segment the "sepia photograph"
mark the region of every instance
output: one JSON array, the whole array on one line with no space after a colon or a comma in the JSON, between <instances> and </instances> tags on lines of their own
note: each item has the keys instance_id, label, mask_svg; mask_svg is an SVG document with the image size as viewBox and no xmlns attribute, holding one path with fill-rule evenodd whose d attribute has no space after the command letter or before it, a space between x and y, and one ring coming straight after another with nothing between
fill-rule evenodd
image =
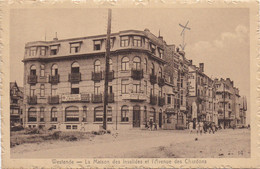
<instances>
[{"instance_id":1,"label":"sepia photograph","mask_svg":"<svg viewBox=\"0 0 260 169\"><path fill-rule=\"evenodd\" d=\"M167 160L186 159L184 164L207 164L207 158L220 159L250 159L252 155L251 103L252 99L250 92L251 81L250 76L250 8L103 8L35 8L12 8L9 12L9 59L10 77L9 86L10 120L4 124L10 126L10 159L16 160L29 159L51 159L53 164L73 164L72 158L82 159L80 164L112 164L108 159L123 158L123 164L142 164L137 160L152 158L154 164L170 164Z\"/></svg>"}]
</instances>

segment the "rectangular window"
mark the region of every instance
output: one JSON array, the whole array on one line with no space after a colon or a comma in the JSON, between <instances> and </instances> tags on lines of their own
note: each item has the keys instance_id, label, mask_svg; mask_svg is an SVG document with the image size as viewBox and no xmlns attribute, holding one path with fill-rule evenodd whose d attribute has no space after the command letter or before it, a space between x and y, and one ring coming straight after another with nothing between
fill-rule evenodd
<instances>
[{"instance_id":1,"label":"rectangular window","mask_svg":"<svg viewBox=\"0 0 260 169\"><path fill-rule=\"evenodd\" d=\"M78 129L77 128L77 125L73 125L72 128L74 130Z\"/></svg>"},{"instance_id":2,"label":"rectangular window","mask_svg":"<svg viewBox=\"0 0 260 169\"><path fill-rule=\"evenodd\" d=\"M140 93L141 91L141 82L135 82L133 85L133 93Z\"/></svg>"},{"instance_id":3,"label":"rectangular window","mask_svg":"<svg viewBox=\"0 0 260 169\"><path fill-rule=\"evenodd\" d=\"M183 90L181 90L181 93L180 100L181 98L180 102L181 100L181 105L183 105Z\"/></svg>"},{"instance_id":4,"label":"rectangular window","mask_svg":"<svg viewBox=\"0 0 260 169\"><path fill-rule=\"evenodd\" d=\"M30 50L29 56L36 56L36 54L37 48L35 47L31 47Z\"/></svg>"},{"instance_id":5,"label":"rectangular window","mask_svg":"<svg viewBox=\"0 0 260 169\"><path fill-rule=\"evenodd\" d=\"M128 93L128 80L122 80L121 83L121 88L122 94L124 94Z\"/></svg>"},{"instance_id":6,"label":"rectangular window","mask_svg":"<svg viewBox=\"0 0 260 169\"><path fill-rule=\"evenodd\" d=\"M167 95L167 104L171 104L171 95Z\"/></svg>"},{"instance_id":7,"label":"rectangular window","mask_svg":"<svg viewBox=\"0 0 260 169\"><path fill-rule=\"evenodd\" d=\"M43 97L44 97L45 93L45 88L44 84L41 84L40 89L40 96Z\"/></svg>"},{"instance_id":8,"label":"rectangular window","mask_svg":"<svg viewBox=\"0 0 260 169\"><path fill-rule=\"evenodd\" d=\"M128 36L125 36L121 37L120 43L121 47L124 47L129 46L129 37Z\"/></svg>"},{"instance_id":9,"label":"rectangular window","mask_svg":"<svg viewBox=\"0 0 260 169\"><path fill-rule=\"evenodd\" d=\"M79 88L71 88L71 94L79 94Z\"/></svg>"},{"instance_id":10,"label":"rectangular window","mask_svg":"<svg viewBox=\"0 0 260 169\"><path fill-rule=\"evenodd\" d=\"M99 83L95 83L94 86L94 94L96 95L100 94L100 84Z\"/></svg>"},{"instance_id":11,"label":"rectangular window","mask_svg":"<svg viewBox=\"0 0 260 169\"><path fill-rule=\"evenodd\" d=\"M50 46L50 55L57 55L59 46L57 45L52 45L54 46Z\"/></svg>"},{"instance_id":12,"label":"rectangular window","mask_svg":"<svg viewBox=\"0 0 260 169\"><path fill-rule=\"evenodd\" d=\"M57 94L57 89L56 88L52 88L51 91L51 96L56 96Z\"/></svg>"},{"instance_id":13,"label":"rectangular window","mask_svg":"<svg viewBox=\"0 0 260 169\"><path fill-rule=\"evenodd\" d=\"M134 36L133 39L133 46L140 47L142 46L141 39L142 38L138 36Z\"/></svg>"},{"instance_id":14,"label":"rectangular window","mask_svg":"<svg viewBox=\"0 0 260 169\"><path fill-rule=\"evenodd\" d=\"M159 57L162 58L163 58L163 52L159 47L158 49Z\"/></svg>"},{"instance_id":15,"label":"rectangular window","mask_svg":"<svg viewBox=\"0 0 260 169\"><path fill-rule=\"evenodd\" d=\"M44 107L41 107L40 110L40 122L44 122Z\"/></svg>"},{"instance_id":16,"label":"rectangular window","mask_svg":"<svg viewBox=\"0 0 260 169\"><path fill-rule=\"evenodd\" d=\"M183 79L181 79L181 88L183 88Z\"/></svg>"},{"instance_id":17,"label":"rectangular window","mask_svg":"<svg viewBox=\"0 0 260 169\"><path fill-rule=\"evenodd\" d=\"M78 43L71 43L70 46L70 53L78 53L80 51L81 43L77 42Z\"/></svg>"},{"instance_id":18,"label":"rectangular window","mask_svg":"<svg viewBox=\"0 0 260 169\"><path fill-rule=\"evenodd\" d=\"M46 54L46 47L40 47L40 54L41 56L45 56Z\"/></svg>"},{"instance_id":19,"label":"rectangular window","mask_svg":"<svg viewBox=\"0 0 260 169\"><path fill-rule=\"evenodd\" d=\"M66 129L71 129L71 125L66 125Z\"/></svg>"},{"instance_id":20,"label":"rectangular window","mask_svg":"<svg viewBox=\"0 0 260 169\"><path fill-rule=\"evenodd\" d=\"M156 54L156 46L155 45L151 43L150 46L152 54Z\"/></svg>"},{"instance_id":21,"label":"rectangular window","mask_svg":"<svg viewBox=\"0 0 260 169\"><path fill-rule=\"evenodd\" d=\"M101 40L97 40L95 41L94 42L94 50L101 50Z\"/></svg>"}]
</instances>

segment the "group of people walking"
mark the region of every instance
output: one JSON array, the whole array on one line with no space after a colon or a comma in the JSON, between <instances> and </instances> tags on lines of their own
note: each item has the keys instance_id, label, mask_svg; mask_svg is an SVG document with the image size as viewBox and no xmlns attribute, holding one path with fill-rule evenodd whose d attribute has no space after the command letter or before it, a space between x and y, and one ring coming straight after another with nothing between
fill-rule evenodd
<instances>
[{"instance_id":1,"label":"group of people walking","mask_svg":"<svg viewBox=\"0 0 260 169\"><path fill-rule=\"evenodd\" d=\"M212 122L206 122L200 121L192 122L193 121L189 122L189 126L190 132L191 134L194 130L195 129L198 135L200 133L202 136L202 133L208 133L206 132L213 133L213 135L216 131L216 125Z\"/></svg>"}]
</instances>

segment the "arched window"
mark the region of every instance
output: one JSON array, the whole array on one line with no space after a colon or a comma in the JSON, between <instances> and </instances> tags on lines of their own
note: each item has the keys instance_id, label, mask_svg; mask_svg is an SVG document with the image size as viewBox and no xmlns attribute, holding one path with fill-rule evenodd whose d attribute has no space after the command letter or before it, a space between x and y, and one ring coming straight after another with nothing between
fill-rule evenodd
<instances>
[{"instance_id":1,"label":"arched window","mask_svg":"<svg viewBox=\"0 0 260 169\"><path fill-rule=\"evenodd\" d=\"M109 59L109 71L112 71L113 69L112 63L112 59Z\"/></svg>"},{"instance_id":2,"label":"arched window","mask_svg":"<svg viewBox=\"0 0 260 169\"><path fill-rule=\"evenodd\" d=\"M52 76L54 76L58 75L58 68L57 64L53 64L51 68L51 72Z\"/></svg>"},{"instance_id":3,"label":"arched window","mask_svg":"<svg viewBox=\"0 0 260 169\"><path fill-rule=\"evenodd\" d=\"M79 111L78 107L74 106L70 106L72 107L67 107L65 110L65 120L66 122L75 121L79 121Z\"/></svg>"},{"instance_id":4,"label":"arched window","mask_svg":"<svg viewBox=\"0 0 260 169\"><path fill-rule=\"evenodd\" d=\"M156 120L156 112L154 108L152 107L150 110L150 120L151 118L154 123Z\"/></svg>"},{"instance_id":5,"label":"arched window","mask_svg":"<svg viewBox=\"0 0 260 169\"><path fill-rule=\"evenodd\" d=\"M144 62L144 71L147 72L147 59L145 57Z\"/></svg>"},{"instance_id":6,"label":"arched window","mask_svg":"<svg viewBox=\"0 0 260 169\"><path fill-rule=\"evenodd\" d=\"M43 77L44 77L45 73L45 65L41 64L43 65L40 65L40 76Z\"/></svg>"},{"instance_id":7,"label":"arched window","mask_svg":"<svg viewBox=\"0 0 260 169\"><path fill-rule=\"evenodd\" d=\"M83 106L83 110L82 114L83 112L83 117L82 121L85 122L87 122L87 107L85 106Z\"/></svg>"},{"instance_id":8,"label":"arched window","mask_svg":"<svg viewBox=\"0 0 260 169\"><path fill-rule=\"evenodd\" d=\"M128 57L124 57L122 58L122 62L121 69L124 70L129 70L129 58Z\"/></svg>"},{"instance_id":9,"label":"arched window","mask_svg":"<svg viewBox=\"0 0 260 169\"><path fill-rule=\"evenodd\" d=\"M36 66L34 65L33 64L30 68L30 75L36 75Z\"/></svg>"},{"instance_id":10,"label":"arched window","mask_svg":"<svg viewBox=\"0 0 260 169\"><path fill-rule=\"evenodd\" d=\"M152 62L151 67L151 74L155 75L153 74L155 74L154 65Z\"/></svg>"},{"instance_id":11,"label":"arched window","mask_svg":"<svg viewBox=\"0 0 260 169\"><path fill-rule=\"evenodd\" d=\"M100 67L101 64L99 60L96 60L94 63L94 71L95 73L99 73L101 69L101 65Z\"/></svg>"},{"instance_id":12,"label":"arched window","mask_svg":"<svg viewBox=\"0 0 260 169\"><path fill-rule=\"evenodd\" d=\"M28 109L28 122L36 122L37 120L37 112L36 108L32 107Z\"/></svg>"},{"instance_id":13,"label":"arched window","mask_svg":"<svg viewBox=\"0 0 260 169\"><path fill-rule=\"evenodd\" d=\"M102 122L103 120L103 106L99 106L101 107L96 107L94 110L94 122ZM107 115L107 121L112 121L112 108L110 107L108 107L106 117Z\"/></svg>"},{"instance_id":14,"label":"arched window","mask_svg":"<svg viewBox=\"0 0 260 169\"><path fill-rule=\"evenodd\" d=\"M71 73L79 73L79 66L78 62L74 62L71 66Z\"/></svg>"},{"instance_id":15,"label":"arched window","mask_svg":"<svg viewBox=\"0 0 260 169\"><path fill-rule=\"evenodd\" d=\"M140 58L136 56L135 58L134 56L133 63L133 69L136 70L140 70L141 68L141 59Z\"/></svg>"},{"instance_id":16,"label":"arched window","mask_svg":"<svg viewBox=\"0 0 260 169\"><path fill-rule=\"evenodd\" d=\"M121 121L124 122L128 122L129 120L129 110L128 106L124 105L123 107L122 105L121 112Z\"/></svg>"},{"instance_id":17,"label":"arched window","mask_svg":"<svg viewBox=\"0 0 260 169\"><path fill-rule=\"evenodd\" d=\"M51 110L51 120L52 122L56 122L57 120L57 108L55 107L54 106Z\"/></svg>"}]
</instances>

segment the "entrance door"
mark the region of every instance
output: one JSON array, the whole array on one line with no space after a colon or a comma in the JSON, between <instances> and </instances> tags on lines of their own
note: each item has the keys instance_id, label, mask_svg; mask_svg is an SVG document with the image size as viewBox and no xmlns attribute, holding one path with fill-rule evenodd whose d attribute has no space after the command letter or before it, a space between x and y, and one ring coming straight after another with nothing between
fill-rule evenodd
<instances>
[{"instance_id":1,"label":"entrance door","mask_svg":"<svg viewBox=\"0 0 260 169\"><path fill-rule=\"evenodd\" d=\"M159 116L159 128L163 127L162 126L162 113L160 111Z\"/></svg>"},{"instance_id":2,"label":"entrance door","mask_svg":"<svg viewBox=\"0 0 260 169\"><path fill-rule=\"evenodd\" d=\"M133 107L133 127L140 127L140 106L137 105Z\"/></svg>"}]
</instances>

